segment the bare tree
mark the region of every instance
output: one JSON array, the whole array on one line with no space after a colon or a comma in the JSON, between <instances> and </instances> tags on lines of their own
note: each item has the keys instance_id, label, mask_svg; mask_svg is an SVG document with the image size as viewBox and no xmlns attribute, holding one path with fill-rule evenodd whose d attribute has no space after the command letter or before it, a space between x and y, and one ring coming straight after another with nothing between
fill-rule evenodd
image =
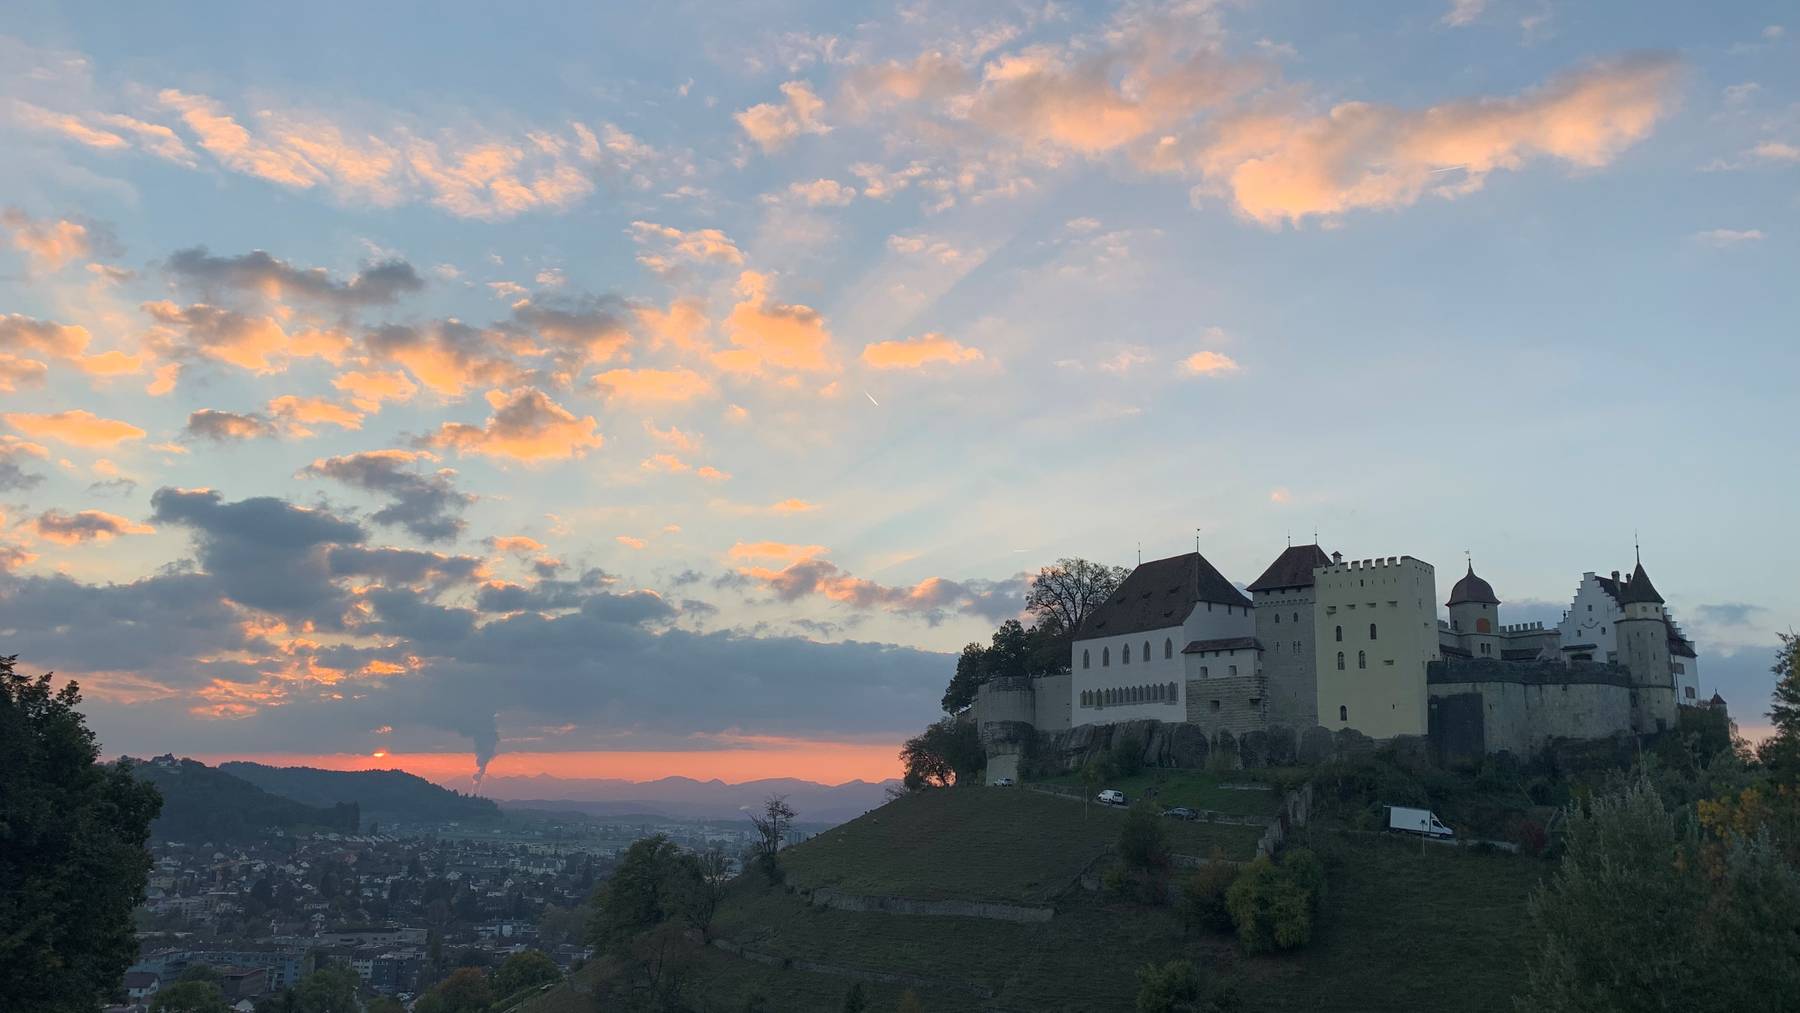
<instances>
[{"instance_id":1,"label":"bare tree","mask_svg":"<svg viewBox=\"0 0 1800 1013\"><path fill-rule=\"evenodd\" d=\"M1064 558L1049 566L1043 567L1031 583L1026 600L1026 609L1038 617L1040 622L1058 624L1066 635L1073 636L1087 616L1100 606L1128 575L1124 567L1101 564L1078 558Z\"/></svg>"},{"instance_id":2,"label":"bare tree","mask_svg":"<svg viewBox=\"0 0 1800 1013\"><path fill-rule=\"evenodd\" d=\"M779 881L781 876L777 855L797 813L786 803L786 796L772 794L765 799L762 815L752 814L750 818L755 827L759 838L752 850L757 862L771 882Z\"/></svg>"}]
</instances>

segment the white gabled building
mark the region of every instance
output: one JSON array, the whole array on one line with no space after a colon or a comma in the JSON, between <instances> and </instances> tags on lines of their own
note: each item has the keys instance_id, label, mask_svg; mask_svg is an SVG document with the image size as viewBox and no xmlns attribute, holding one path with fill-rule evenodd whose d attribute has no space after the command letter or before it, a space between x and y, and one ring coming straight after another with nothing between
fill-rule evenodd
<instances>
[{"instance_id":1,"label":"white gabled building","mask_svg":"<svg viewBox=\"0 0 1800 1013\"><path fill-rule=\"evenodd\" d=\"M1136 719L1187 720L1187 682L1191 679L1257 675L1261 666L1252 602L1197 552L1141 563L1078 628L1072 647L1070 697L1072 725L1116 723Z\"/></svg>"},{"instance_id":2,"label":"white gabled building","mask_svg":"<svg viewBox=\"0 0 1800 1013\"><path fill-rule=\"evenodd\" d=\"M1558 627L1561 657L1567 662L1626 663L1619 650L1619 623L1626 619L1625 598L1633 581L1614 570L1608 578L1590 572L1584 573L1569 610L1565 612ZM1684 706L1699 706L1707 702L1699 697L1698 659L1695 648L1657 596L1655 602L1666 627L1668 664L1678 703ZM1643 571L1641 561L1636 572Z\"/></svg>"}]
</instances>

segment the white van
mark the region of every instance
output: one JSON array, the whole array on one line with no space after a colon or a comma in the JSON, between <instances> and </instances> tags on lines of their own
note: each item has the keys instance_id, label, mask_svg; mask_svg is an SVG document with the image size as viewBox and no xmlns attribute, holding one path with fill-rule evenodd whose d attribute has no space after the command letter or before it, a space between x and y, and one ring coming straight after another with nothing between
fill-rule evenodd
<instances>
[{"instance_id":1,"label":"white van","mask_svg":"<svg viewBox=\"0 0 1800 1013\"><path fill-rule=\"evenodd\" d=\"M1103 804L1124 806L1127 801L1126 796L1122 791L1114 789L1105 789L1098 793L1097 800Z\"/></svg>"},{"instance_id":2,"label":"white van","mask_svg":"<svg viewBox=\"0 0 1800 1013\"><path fill-rule=\"evenodd\" d=\"M1389 831L1415 834L1432 837L1447 838L1454 837L1454 831L1444 825L1434 813L1425 809L1394 806L1389 806Z\"/></svg>"}]
</instances>

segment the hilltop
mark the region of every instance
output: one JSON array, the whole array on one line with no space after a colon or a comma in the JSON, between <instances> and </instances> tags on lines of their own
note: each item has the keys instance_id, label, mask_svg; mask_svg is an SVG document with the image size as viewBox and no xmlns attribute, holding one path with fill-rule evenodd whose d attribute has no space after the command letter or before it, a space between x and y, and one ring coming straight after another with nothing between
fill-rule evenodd
<instances>
[{"instance_id":1,"label":"hilltop","mask_svg":"<svg viewBox=\"0 0 1800 1013\"><path fill-rule=\"evenodd\" d=\"M288 833L315 831L356 832L360 814L354 803L313 806L266 791L246 780L194 760L162 757L149 761L133 760L135 776L154 785L164 798L161 813L152 826L152 837L165 840L237 840L277 831Z\"/></svg>"},{"instance_id":2,"label":"hilltop","mask_svg":"<svg viewBox=\"0 0 1800 1013\"><path fill-rule=\"evenodd\" d=\"M221 764L219 770L248 782L268 792L312 806L326 806L349 802L359 807L365 827L368 823L412 822L417 823L492 823L501 820L501 811L493 801L443 788L418 776L399 770L336 771L306 767L276 767L252 762L234 761Z\"/></svg>"},{"instance_id":3,"label":"hilltop","mask_svg":"<svg viewBox=\"0 0 1800 1013\"><path fill-rule=\"evenodd\" d=\"M787 887L769 887L752 875L734 881L712 924L713 943L695 956L686 1001L695 1010L740 1010L757 993L771 1010L837 1010L850 983L862 980L876 1010L891 1009L908 987L930 1012L990 1010L1131 1010L1137 989L1138 967L1184 957L1236 991L1243 1010L1507 1010L1527 956L1526 897L1549 867L1539 859L1417 843L1315 824L1299 840L1322 855L1329 881L1311 946L1279 956L1243 956L1230 936L1185 928L1175 907L1143 905L1108 892L1098 884L1123 817L1121 812L1027 789L966 787L915 792L783 852ZM1248 860L1261 833L1256 827L1169 821L1170 842L1176 854ZM840 909L864 905L866 898L895 898L973 911L975 905L998 905L1022 920ZM1166 789L1200 798L1219 794L1213 774L1172 771ZM586 998L565 987L545 996L529 1013L562 1013Z\"/></svg>"}]
</instances>

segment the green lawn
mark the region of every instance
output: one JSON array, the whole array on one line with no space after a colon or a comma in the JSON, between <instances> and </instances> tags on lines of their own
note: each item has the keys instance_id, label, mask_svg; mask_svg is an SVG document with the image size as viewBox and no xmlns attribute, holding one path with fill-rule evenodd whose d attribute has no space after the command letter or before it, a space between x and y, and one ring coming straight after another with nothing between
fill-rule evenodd
<instances>
[{"instance_id":1,"label":"green lawn","mask_svg":"<svg viewBox=\"0 0 1800 1013\"><path fill-rule=\"evenodd\" d=\"M851 893L925 899L977 899L1042 904L1067 888L1083 868L1116 841L1122 811L1022 790L972 787L919 793L897 800L782 853L792 883L809 888L829 886ZM1249 859L1261 832L1258 828L1168 821L1171 843L1177 853L1205 856L1218 847L1230 858Z\"/></svg>"},{"instance_id":2,"label":"green lawn","mask_svg":"<svg viewBox=\"0 0 1800 1013\"><path fill-rule=\"evenodd\" d=\"M1102 787L1123 790L1132 801L1147 799L1164 808L1181 806L1236 815L1273 818L1280 808L1283 792L1278 786L1257 780L1258 771L1240 771L1222 775L1215 772L1148 768L1135 775L1108 780ZM1042 780L1046 784L1082 789L1079 774L1066 774ZM1246 785L1264 783L1267 790L1242 790L1221 787L1226 784Z\"/></svg>"}]
</instances>

